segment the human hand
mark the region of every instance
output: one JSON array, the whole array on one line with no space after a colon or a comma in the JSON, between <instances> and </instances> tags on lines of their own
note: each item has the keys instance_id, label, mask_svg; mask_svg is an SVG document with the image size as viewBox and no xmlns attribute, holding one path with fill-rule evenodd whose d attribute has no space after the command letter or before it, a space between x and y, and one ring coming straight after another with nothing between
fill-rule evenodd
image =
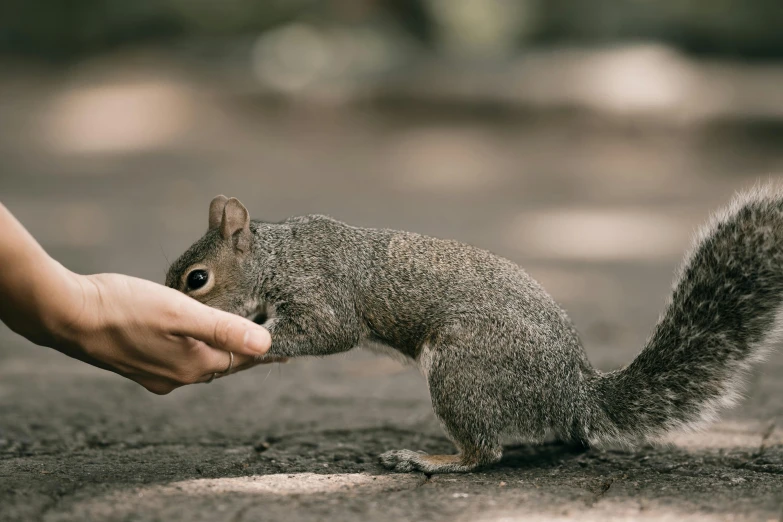
<instances>
[{"instance_id":1,"label":"human hand","mask_svg":"<svg viewBox=\"0 0 783 522\"><path fill-rule=\"evenodd\" d=\"M229 351L234 353L232 372L271 362L285 362L284 358L264 359L258 358L269 350L271 339L268 330L244 318L208 307L181 293L149 281L117 274L103 274L84 276L69 273L74 280L72 301L61 306L53 326L55 342L53 347L73 357L129 378L155 394L166 394L183 385L208 381L216 373L218 377L230 367Z\"/></svg>"},{"instance_id":2,"label":"human hand","mask_svg":"<svg viewBox=\"0 0 783 522\"><path fill-rule=\"evenodd\" d=\"M15 332L40 345L51 347L73 357L132 379L153 393L165 394L184 384L205 382L215 376L269 362L285 362L284 358L259 358L269 350L271 343L269 331L247 319L208 307L177 291L152 282L118 274L76 275L50 257L4 206L0 204L0 297L0 320Z\"/></svg>"}]
</instances>

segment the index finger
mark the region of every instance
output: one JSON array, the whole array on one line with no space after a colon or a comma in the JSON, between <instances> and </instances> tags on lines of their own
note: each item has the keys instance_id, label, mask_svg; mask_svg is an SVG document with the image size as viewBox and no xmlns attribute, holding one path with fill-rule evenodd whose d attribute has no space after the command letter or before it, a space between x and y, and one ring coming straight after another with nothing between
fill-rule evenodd
<instances>
[{"instance_id":1,"label":"index finger","mask_svg":"<svg viewBox=\"0 0 783 522\"><path fill-rule=\"evenodd\" d=\"M178 324L170 325L173 334L197 339L214 348L252 356L264 355L271 346L271 336L266 329L240 316L212 308L182 294L178 294L183 298L180 313L178 317Z\"/></svg>"}]
</instances>

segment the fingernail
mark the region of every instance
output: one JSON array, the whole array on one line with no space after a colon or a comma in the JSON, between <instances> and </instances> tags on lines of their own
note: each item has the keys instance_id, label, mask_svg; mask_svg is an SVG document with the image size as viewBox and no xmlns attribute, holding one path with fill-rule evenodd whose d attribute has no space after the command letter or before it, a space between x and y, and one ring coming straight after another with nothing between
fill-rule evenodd
<instances>
[{"instance_id":1,"label":"fingernail","mask_svg":"<svg viewBox=\"0 0 783 522\"><path fill-rule=\"evenodd\" d=\"M269 334L266 330L260 329L254 329L252 330L247 330L244 337L244 346L248 349L259 354L264 354L269 350L271 343L271 339Z\"/></svg>"}]
</instances>

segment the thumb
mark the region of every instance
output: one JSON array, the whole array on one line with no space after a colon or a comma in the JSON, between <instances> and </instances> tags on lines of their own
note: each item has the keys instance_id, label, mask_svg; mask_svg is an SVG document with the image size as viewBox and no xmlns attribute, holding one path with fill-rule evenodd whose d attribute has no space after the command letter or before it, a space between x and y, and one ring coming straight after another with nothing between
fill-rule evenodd
<instances>
[{"instance_id":1,"label":"thumb","mask_svg":"<svg viewBox=\"0 0 783 522\"><path fill-rule=\"evenodd\" d=\"M271 345L271 337L268 330L242 317L215 309L200 303L188 297L182 296L189 301L182 309L181 323L175 334L193 338L203 342L216 349L254 356L266 354Z\"/></svg>"}]
</instances>

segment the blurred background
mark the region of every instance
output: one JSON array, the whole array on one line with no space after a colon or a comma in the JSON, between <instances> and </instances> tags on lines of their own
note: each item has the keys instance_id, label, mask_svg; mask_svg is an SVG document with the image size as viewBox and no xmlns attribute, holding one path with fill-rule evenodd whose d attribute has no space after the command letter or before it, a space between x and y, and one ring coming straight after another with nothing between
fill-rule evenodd
<instances>
[{"instance_id":1,"label":"blurred background","mask_svg":"<svg viewBox=\"0 0 783 522\"><path fill-rule=\"evenodd\" d=\"M470 242L520 263L566 307L584 338L591 361L605 370L627 363L643 343L664 304L674 270L696 226L736 191L783 174L783 3L778 0L270 0L3 0L0 4L0 198L56 258L78 272L121 272L162 282L167 264L206 230L208 201L217 194L240 197L253 217L274 220L305 213L325 213L357 225L397 228ZM437 428L430 414L423 382L391 363L350 358L298 363L260 385L267 369L157 399L134 385L46 350L36 350L4 329L0 334L0 398L6 424L0 431L0 445L64 440L76 447L93 436L114 441L147 422L162 439L209 437L208 429L247 434L271 424L293 428L387 422ZM783 412L772 377L783 372L779 353L753 382L748 407L731 415L781 419ZM245 417L223 406L231 389L289 398L253 422L252 403ZM50 416L57 429L17 419ZM209 411L209 427L191 415Z\"/></svg>"},{"instance_id":2,"label":"blurred background","mask_svg":"<svg viewBox=\"0 0 783 522\"><path fill-rule=\"evenodd\" d=\"M630 314L638 304L646 270L659 267L652 296L657 306L665 294L671 272L697 223L734 191L783 172L783 4L776 0L602 1L543 0L227 0L220 2L186 0L4 0L0 6L0 188L3 200L59 260L82 272L117 271L161 281L167 263L203 232L208 202L218 193L241 197L256 218L277 219L300 213L325 213L361 225L401 228L472 242L522 263L568 306L605 297L596 315Z\"/></svg>"}]
</instances>

